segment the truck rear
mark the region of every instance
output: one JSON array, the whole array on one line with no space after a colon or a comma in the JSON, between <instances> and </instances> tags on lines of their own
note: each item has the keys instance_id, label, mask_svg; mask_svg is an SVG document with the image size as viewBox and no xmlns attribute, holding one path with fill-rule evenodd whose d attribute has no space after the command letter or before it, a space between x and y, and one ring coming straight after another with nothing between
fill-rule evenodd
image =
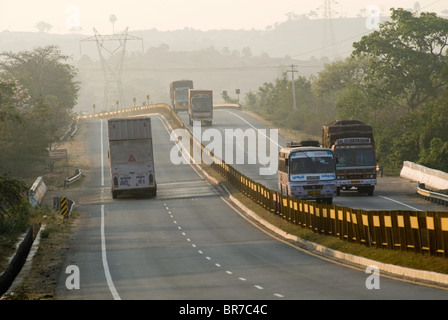
<instances>
[{"instance_id":1,"label":"truck rear","mask_svg":"<svg viewBox=\"0 0 448 320\"><path fill-rule=\"evenodd\" d=\"M376 182L376 163L375 148L373 130L371 126L357 120L339 120L323 126L322 133L322 146L333 150L337 159L336 171L338 184L337 194L339 195L341 190L346 190L357 189L358 192L373 195Z\"/></svg>"},{"instance_id":2,"label":"truck rear","mask_svg":"<svg viewBox=\"0 0 448 320\"><path fill-rule=\"evenodd\" d=\"M111 192L114 200L120 193L143 193L148 196L155 196L157 192L157 185L155 175L151 121L151 117L137 117L133 118L108 119L109 154L111 178Z\"/></svg>"},{"instance_id":3,"label":"truck rear","mask_svg":"<svg viewBox=\"0 0 448 320\"><path fill-rule=\"evenodd\" d=\"M189 89L189 104L188 108L189 118L189 124L192 125L194 121L199 121L206 124L206 125L211 126L213 117L213 91L211 90Z\"/></svg>"},{"instance_id":4,"label":"truck rear","mask_svg":"<svg viewBox=\"0 0 448 320\"><path fill-rule=\"evenodd\" d=\"M189 89L193 89L193 80L178 80L170 83L170 96L172 104L172 107L175 112L184 111L188 111L189 98L188 94Z\"/></svg>"}]
</instances>

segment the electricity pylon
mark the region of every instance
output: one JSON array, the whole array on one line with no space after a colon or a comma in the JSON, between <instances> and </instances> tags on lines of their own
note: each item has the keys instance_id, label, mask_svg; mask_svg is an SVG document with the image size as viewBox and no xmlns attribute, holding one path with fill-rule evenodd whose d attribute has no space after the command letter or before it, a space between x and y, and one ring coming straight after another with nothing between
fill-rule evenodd
<instances>
[{"instance_id":1,"label":"electricity pylon","mask_svg":"<svg viewBox=\"0 0 448 320\"><path fill-rule=\"evenodd\" d=\"M94 36L81 40L81 42L94 41L96 42L101 60L105 81L104 98L104 106L106 109L113 108L119 109L121 106L125 106L125 100L122 82L123 63L126 49L126 42L129 40L142 40L142 39L128 34L128 27L126 30L121 33L115 33L111 35L100 35L95 28L94 31Z\"/></svg>"},{"instance_id":2,"label":"electricity pylon","mask_svg":"<svg viewBox=\"0 0 448 320\"><path fill-rule=\"evenodd\" d=\"M322 57L328 56L329 52L327 51L331 46L332 50L332 55L335 56L337 55L337 50L334 30L333 23L333 15L334 11L331 7L331 5L334 0L325 0L323 5L324 13L324 23L322 41Z\"/></svg>"}]
</instances>

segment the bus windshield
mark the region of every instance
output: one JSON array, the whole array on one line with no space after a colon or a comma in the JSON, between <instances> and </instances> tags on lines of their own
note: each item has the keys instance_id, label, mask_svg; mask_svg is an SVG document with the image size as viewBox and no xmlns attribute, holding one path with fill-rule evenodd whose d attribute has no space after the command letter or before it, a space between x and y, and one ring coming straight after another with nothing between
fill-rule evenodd
<instances>
[{"instance_id":1,"label":"bus windshield","mask_svg":"<svg viewBox=\"0 0 448 320\"><path fill-rule=\"evenodd\" d=\"M316 174L333 173L335 170L335 163L332 152L327 151L310 151L306 152L298 152L291 154L290 158L289 167L289 171L290 175L309 174Z\"/></svg>"}]
</instances>

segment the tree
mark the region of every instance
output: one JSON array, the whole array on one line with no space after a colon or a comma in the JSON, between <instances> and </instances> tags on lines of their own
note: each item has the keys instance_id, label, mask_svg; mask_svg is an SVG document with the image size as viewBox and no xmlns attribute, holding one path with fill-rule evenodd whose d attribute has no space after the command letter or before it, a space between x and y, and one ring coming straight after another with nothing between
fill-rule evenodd
<instances>
[{"instance_id":1,"label":"tree","mask_svg":"<svg viewBox=\"0 0 448 320\"><path fill-rule=\"evenodd\" d=\"M277 78L274 83L265 83L260 87L256 93L251 92L246 95L246 101L245 105L281 127L300 130L312 135L316 135L320 134L322 124L333 119L334 113L318 100L314 94L313 95L311 80L299 76L294 82L295 92L297 98L297 109L293 110L293 101L291 80L288 77L287 73L284 73L281 78Z\"/></svg>"},{"instance_id":2,"label":"tree","mask_svg":"<svg viewBox=\"0 0 448 320\"><path fill-rule=\"evenodd\" d=\"M61 104L62 108L72 109L76 103L79 89L79 84L74 80L77 73L75 68L66 62L70 57L61 54L59 47L51 45L37 48L32 51L27 51L15 53L9 52L4 52L0 54L0 58L4 58L0 63L0 68L4 70L9 77L18 80L24 88L28 90L31 97L31 101L35 102L48 96L55 96Z\"/></svg>"},{"instance_id":3,"label":"tree","mask_svg":"<svg viewBox=\"0 0 448 320\"><path fill-rule=\"evenodd\" d=\"M29 203L25 195L26 195L27 188L25 184L22 180L0 175L0 234L4 234L9 232L22 231L28 226L28 218L31 212Z\"/></svg>"},{"instance_id":4,"label":"tree","mask_svg":"<svg viewBox=\"0 0 448 320\"><path fill-rule=\"evenodd\" d=\"M115 27L115 22L117 21L117 17L114 15L110 15L109 20L112 24L113 28L113 34L115 33L114 30L115 30L114 25Z\"/></svg>"},{"instance_id":5,"label":"tree","mask_svg":"<svg viewBox=\"0 0 448 320\"><path fill-rule=\"evenodd\" d=\"M72 118L71 111L77 99L78 84L74 79L77 71L70 65L63 62L68 58L62 55L57 47L49 46L44 48L38 48L31 52L7 53L0 54L5 59L0 62L0 66L4 72L0 74L0 86L0 150L0 173L5 172L22 177L26 176L34 167L38 163L45 163L48 156L48 149L52 149L62 136Z\"/></svg>"},{"instance_id":6,"label":"tree","mask_svg":"<svg viewBox=\"0 0 448 320\"><path fill-rule=\"evenodd\" d=\"M50 31L52 27L52 25L43 21L39 21L41 22L36 23L35 28L37 28L39 32L44 33L42 32Z\"/></svg>"},{"instance_id":7,"label":"tree","mask_svg":"<svg viewBox=\"0 0 448 320\"><path fill-rule=\"evenodd\" d=\"M391 102L396 106L406 108L411 111L426 102L429 98L437 96L442 88L448 83L448 60L445 55L448 42L448 20L438 17L433 13L422 13L418 16L402 9L392 9L391 20L382 24L380 30L363 37L360 42L354 43L353 57L367 56L370 62L368 73L366 78L372 94L382 101Z\"/></svg>"}]
</instances>

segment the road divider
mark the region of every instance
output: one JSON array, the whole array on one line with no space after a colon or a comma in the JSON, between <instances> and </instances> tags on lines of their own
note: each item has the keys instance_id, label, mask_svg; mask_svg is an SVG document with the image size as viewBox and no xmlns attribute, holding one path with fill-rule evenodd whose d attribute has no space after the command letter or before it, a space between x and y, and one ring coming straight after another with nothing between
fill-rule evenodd
<instances>
[{"instance_id":1,"label":"road divider","mask_svg":"<svg viewBox=\"0 0 448 320\"><path fill-rule=\"evenodd\" d=\"M39 206L47 191L47 188L43 180L43 177L38 177L35 181L30 189L28 195L29 201L34 207Z\"/></svg>"},{"instance_id":2,"label":"road divider","mask_svg":"<svg viewBox=\"0 0 448 320\"><path fill-rule=\"evenodd\" d=\"M437 190L441 190L448 189L448 174L442 171L429 168L409 161L404 161L400 174L401 177L421 183L425 184L426 187Z\"/></svg>"}]
</instances>

